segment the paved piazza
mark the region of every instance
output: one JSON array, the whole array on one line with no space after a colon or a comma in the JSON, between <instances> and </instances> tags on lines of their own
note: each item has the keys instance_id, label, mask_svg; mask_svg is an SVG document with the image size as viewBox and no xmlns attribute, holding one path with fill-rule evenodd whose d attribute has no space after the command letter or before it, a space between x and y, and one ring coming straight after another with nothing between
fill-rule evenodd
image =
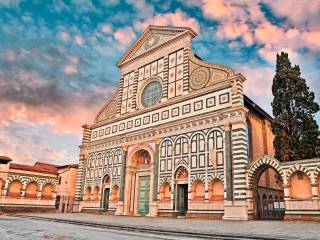
<instances>
[{"instance_id":1,"label":"paved piazza","mask_svg":"<svg viewBox=\"0 0 320 240\"><path fill-rule=\"evenodd\" d=\"M139 222L136 217L113 216L89 214L34 214L30 215L24 214L28 216L73 221L78 223L84 223L101 224L100 227L85 226L37 219L20 218L5 216L0 217L1 235L8 236L7 239L105 239L106 235L110 239L194 239L185 237L169 237L167 233L154 235L137 231L132 232L111 230L101 225L140 228L161 231L187 232L195 234L199 233L204 234L220 236L239 236L231 239L320 239L319 235L320 231L320 224L316 223L304 222L263 221L232 221L210 220L175 219L159 218L151 218L139 217ZM54 230L59 228L59 232ZM226 239L224 238L215 238L218 239Z\"/></svg>"}]
</instances>

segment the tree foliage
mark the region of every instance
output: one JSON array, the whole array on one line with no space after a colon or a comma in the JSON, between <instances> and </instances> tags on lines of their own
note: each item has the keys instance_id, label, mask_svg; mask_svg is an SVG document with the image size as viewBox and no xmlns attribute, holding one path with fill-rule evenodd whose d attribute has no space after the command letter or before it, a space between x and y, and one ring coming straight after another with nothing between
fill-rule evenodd
<instances>
[{"instance_id":1,"label":"tree foliage","mask_svg":"<svg viewBox=\"0 0 320 240\"><path fill-rule=\"evenodd\" d=\"M274 119L272 126L273 131L275 135L274 144L276 158L283 161L288 160L294 160L298 159L311 158L316 156L319 132L317 123L314 119L314 115L319 111L319 106L315 101L315 96L313 92L309 90L305 80L301 76L300 67L296 65L292 67L287 53L281 52L281 55L277 54L276 73L273 80L272 91L274 98L272 104Z\"/></svg>"}]
</instances>

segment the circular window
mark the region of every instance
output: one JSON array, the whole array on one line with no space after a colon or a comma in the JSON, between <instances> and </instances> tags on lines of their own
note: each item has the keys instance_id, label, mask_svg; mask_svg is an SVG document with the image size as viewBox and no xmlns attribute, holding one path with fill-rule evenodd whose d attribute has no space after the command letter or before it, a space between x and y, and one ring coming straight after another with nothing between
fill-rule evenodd
<instances>
[{"instance_id":1,"label":"circular window","mask_svg":"<svg viewBox=\"0 0 320 240\"><path fill-rule=\"evenodd\" d=\"M144 89L141 96L141 102L144 107L152 106L160 101L162 93L162 86L160 82L154 80L147 84Z\"/></svg>"}]
</instances>

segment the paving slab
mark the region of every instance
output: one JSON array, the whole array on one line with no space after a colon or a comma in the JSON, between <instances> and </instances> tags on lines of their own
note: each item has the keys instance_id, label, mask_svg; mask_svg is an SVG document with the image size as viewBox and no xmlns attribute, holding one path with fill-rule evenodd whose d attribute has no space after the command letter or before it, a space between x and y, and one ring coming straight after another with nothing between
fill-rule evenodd
<instances>
[{"instance_id":1,"label":"paving slab","mask_svg":"<svg viewBox=\"0 0 320 240\"><path fill-rule=\"evenodd\" d=\"M24 214L19 214L20 216L41 218L66 221L115 226L150 229L150 230L154 229L158 231L171 231L196 234L205 234L225 236L238 236L264 239L297 239L320 240L320 224L318 223L295 221L297 222L277 221L236 221L214 220L183 219L161 218L140 217L122 216L116 216L82 213L67 213L63 214L59 213L34 213L30 214L26 213Z\"/></svg>"}]
</instances>

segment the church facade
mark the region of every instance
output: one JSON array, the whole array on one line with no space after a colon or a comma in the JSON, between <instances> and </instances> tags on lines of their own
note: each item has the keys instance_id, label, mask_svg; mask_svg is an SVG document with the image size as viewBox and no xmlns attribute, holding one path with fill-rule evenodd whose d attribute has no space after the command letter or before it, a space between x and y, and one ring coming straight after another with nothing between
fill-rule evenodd
<instances>
[{"instance_id":1,"label":"church facade","mask_svg":"<svg viewBox=\"0 0 320 240\"><path fill-rule=\"evenodd\" d=\"M318 160L312 159L301 163L284 164L273 158L273 136L271 128L272 118L244 94L243 86L245 77L228 66L202 61L192 50L192 39L198 35L190 28L176 27L149 26L124 55L117 64L121 71L118 89L115 93L105 104L97 115L93 124L83 125L83 139L80 148L80 154L76 193L80 211L105 211L111 214L126 215L166 216L170 217L181 216L198 218L249 219L279 219L305 216L306 210L313 212L314 216L319 216L319 171ZM302 196L299 195L307 187ZM300 196L294 198L295 193Z\"/></svg>"}]
</instances>

